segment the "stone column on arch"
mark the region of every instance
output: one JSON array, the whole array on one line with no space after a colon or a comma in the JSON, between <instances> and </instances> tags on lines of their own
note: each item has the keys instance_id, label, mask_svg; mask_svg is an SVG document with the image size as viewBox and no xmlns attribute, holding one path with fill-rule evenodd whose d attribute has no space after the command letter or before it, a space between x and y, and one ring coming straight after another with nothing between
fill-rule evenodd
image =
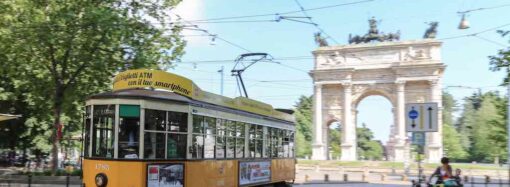
<instances>
[{"instance_id":1,"label":"stone column on arch","mask_svg":"<svg viewBox=\"0 0 510 187\"><path fill-rule=\"evenodd\" d=\"M427 139L425 148L426 154L427 162L432 163L439 163L442 156L443 156L442 135L442 97L441 84L440 79L429 80L430 87L429 90L429 102L436 102L438 105L438 123L438 132L433 132L427 133L426 139Z\"/></svg>"},{"instance_id":2,"label":"stone column on arch","mask_svg":"<svg viewBox=\"0 0 510 187\"><path fill-rule=\"evenodd\" d=\"M343 105L342 109L343 115L342 124L343 130L342 130L341 159L343 161L352 161L357 160L357 156L356 149L357 148L356 141L356 126L353 119L352 112L352 83L343 83Z\"/></svg>"},{"instance_id":3,"label":"stone column on arch","mask_svg":"<svg viewBox=\"0 0 510 187\"><path fill-rule=\"evenodd\" d=\"M315 84L314 88L313 107L313 113L314 111L313 120L313 134L312 155L312 159L315 160L326 160L325 142L323 142L323 130L322 107L322 84Z\"/></svg>"},{"instance_id":4,"label":"stone column on arch","mask_svg":"<svg viewBox=\"0 0 510 187\"><path fill-rule=\"evenodd\" d=\"M393 159L397 161L401 161L405 159L404 156L405 151L406 147L405 144L407 137L407 135L405 127L405 101L406 103L405 94L405 81L399 81L395 82L397 92L396 113L396 122L397 120L396 128L396 132L395 145L393 151L394 151L393 155L394 157Z\"/></svg>"}]
</instances>

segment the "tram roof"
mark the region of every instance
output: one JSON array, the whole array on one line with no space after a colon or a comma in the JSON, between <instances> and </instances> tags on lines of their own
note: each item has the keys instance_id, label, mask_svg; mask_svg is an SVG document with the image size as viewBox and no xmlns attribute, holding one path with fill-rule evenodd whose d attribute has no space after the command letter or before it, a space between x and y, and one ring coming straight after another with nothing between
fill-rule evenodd
<instances>
[{"instance_id":1,"label":"tram roof","mask_svg":"<svg viewBox=\"0 0 510 187\"><path fill-rule=\"evenodd\" d=\"M147 97L155 99L171 100L189 103L193 101L197 101L229 108L279 119L289 121L294 121L293 115L275 110L271 105L244 97L231 98L208 92L202 90L189 79L178 75L158 70L136 69L138 70L130 70L122 72L114 77L113 92L102 93L91 97L92 98L120 96L131 97Z\"/></svg>"}]
</instances>

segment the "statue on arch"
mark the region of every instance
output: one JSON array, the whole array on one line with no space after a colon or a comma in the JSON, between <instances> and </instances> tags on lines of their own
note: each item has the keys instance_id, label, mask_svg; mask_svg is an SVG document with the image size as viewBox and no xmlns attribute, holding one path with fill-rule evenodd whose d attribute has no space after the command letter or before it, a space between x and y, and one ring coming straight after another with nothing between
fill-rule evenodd
<instances>
[{"instance_id":1,"label":"statue on arch","mask_svg":"<svg viewBox=\"0 0 510 187\"><path fill-rule=\"evenodd\" d=\"M321 34L322 33L318 32L314 34L315 41L318 46L319 44L319 47L322 47L329 46L325 38L321 36Z\"/></svg>"},{"instance_id":2,"label":"statue on arch","mask_svg":"<svg viewBox=\"0 0 510 187\"><path fill-rule=\"evenodd\" d=\"M431 39L436 38L437 32L438 22L431 22L429 23L428 23L430 27L427 29L423 37L423 38L427 39Z\"/></svg>"},{"instance_id":3,"label":"statue on arch","mask_svg":"<svg viewBox=\"0 0 510 187\"><path fill-rule=\"evenodd\" d=\"M368 20L369 24L369 28L368 33L362 36L349 34L349 38L348 40L349 44L369 43L374 42L395 41L401 40L400 39L400 31L393 33L385 34L381 32L381 34L379 31L376 25L382 21L377 21L373 16L372 18Z\"/></svg>"}]
</instances>

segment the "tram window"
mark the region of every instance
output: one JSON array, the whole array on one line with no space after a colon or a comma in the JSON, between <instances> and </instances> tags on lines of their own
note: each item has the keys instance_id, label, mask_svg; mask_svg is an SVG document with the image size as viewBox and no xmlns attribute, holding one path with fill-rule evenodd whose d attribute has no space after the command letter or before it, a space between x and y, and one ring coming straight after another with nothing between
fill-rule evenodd
<instances>
[{"instance_id":1,"label":"tram window","mask_svg":"<svg viewBox=\"0 0 510 187\"><path fill-rule=\"evenodd\" d=\"M204 117L204 124L205 130L206 136L205 134L204 151L204 158L214 158L215 154L215 145L216 123L216 119L211 117Z\"/></svg>"},{"instance_id":2,"label":"tram window","mask_svg":"<svg viewBox=\"0 0 510 187\"><path fill-rule=\"evenodd\" d=\"M236 138L234 137L227 137L226 140L227 145L226 146L226 157L229 158L234 158L235 156Z\"/></svg>"},{"instance_id":3,"label":"tram window","mask_svg":"<svg viewBox=\"0 0 510 187\"><path fill-rule=\"evenodd\" d=\"M241 137L244 138L245 136L245 123L239 122L237 122L236 125L236 135L237 137Z\"/></svg>"},{"instance_id":4,"label":"tram window","mask_svg":"<svg viewBox=\"0 0 510 187\"><path fill-rule=\"evenodd\" d=\"M256 139L256 153L255 157L260 158L262 157L263 144L263 140L261 139Z\"/></svg>"},{"instance_id":5,"label":"tram window","mask_svg":"<svg viewBox=\"0 0 510 187\"><path fill-rule=\"evenodd\" d=\"M191 154L192 158L196 158L200 159L204 157L204 117L202 116L197 115L193 115L193 129L192 140L192 144L190 147Z\"/></svg>"},{"instance_id":6,"label":"tram window","mask_svg":"<svg viewBox=\"0 0 510 187\"><path fill-rule=\"evenodd\" d=\"M204 146L204 136L202 135L195 135L195 133L192 137L192 143L191 150L192 158L203 158Z\"/></svg>"},{"instance_id":7,"label":"tram window","mask_svg":"<svg viewBox=\"0 0 510 187\"><path fill-rule=\"evenodd\" d=\"M161 159L165 158L165 133L148 132L144 132L144 158L149 159Z\"/></svg>"},{"instance_id":8,"label":"tram window","mask_svg":"<svg viewBox=\"0 0 510 187\"><path fill-rule=\"evenodd\" d=\"M250 124L249 127L249 139L254 139L256 136L256 127L257 129L256 125Z\"/></svg>"},{"instance_id":9,"label":"tram window","mask_svg":"<svg viewBox=\"0 0 510 187\"><path fill-rule=\"evenodd\" d=\"M245 123L239 122L237 122L236 125L236 136L237 134L236 142L236 146L235 150L236 154L235 157L238 158L244 158L245 154Z\"/></svg>"},{"instance_id":10,"label":"tram window","mask_svg":"<svg viewBox=\"0 0 510 187\"><path fill-rule=\"evenodd\" d=\"M84 156L87 157L89 156L90 137L90 126L92 122L91 123L92 118L91 113L91 106L86 106L85 111L85 118L84 123L85 121L84 128L85 132L84 137Z\"/></svg>"},{"instance_id":11,"label":"tram window","mask_svg":"<svg viewBox=\"0 0 510 187\"><path fill-rule=\"evenodd\" d=\"M215 136L211 134L207 134L205 137L204 148L204 158L214 158L215 154Z\"/></svg>"},{"instance_id":12,"label":"tram window","mask_svg":"<svg viewBox=\"0 0 510 187\"><path fill-rule=\"evenodd\" d=\"M289 141L288 143L289 138L288 135L290 134L289 131L285 130L281 130L283 131L284 140L283 138L283 157L289 157Z\"/></svg>"},{"instance_id":13,"label":"tram window","mask_svg":"<svg viewBox=\"0 0 510 187\"><path fill-rule=\"evenodd\" d=\"M187 132L187 115L186 113L174 112L168 112L168 129L166 130L173 132Z\"/></svg>"},{"instance_id":14,"label":"tram window","mask_svg":"<svg viewBox=\"0 0 510 187\"><path fill-rule=\"evenodd\" d=\"M216 158L225 158L225 145L226 147L225 137L221 135L217 135L216 138L216 148L215 152L216 154Z\"/></svg>"},{"instance_id":15,"label":"tram window","mask_svg":"<svg viewBox=\"0 0 510 187\"><path fill-rule=\"evenodd\" d=\"M244 158L245 139L243 138L236 138L236 146L235 150L236 154L235 157L238 158Z\"/></svg>"},{"instance_id":16,"label":"tram window","mask_svg":"<svg viewBox=\"0 0 510 187\"><path fill-rule=\"evenodd\" d=\"M249 142L249 153L248 157L254 158L255 157L256 141L255 139L250 139Z\"/></svg>"},{"instance_id":17,"label":"tram window","mask_svg":"<svg viewBox=\"0 0 510 187\"><path fill-rule=\"evenodd\" d=\"M169 133L167 139L167 158L185 158L186 156L186 149L187 135L185 134L179 134Z\"/></svg>"},{"instance_id":18,"label":"tram window","mask_svg":"<svg viewBox=\"0 0 510 187\"><path fill-rule=\"evenodd\" d=\"M226 158L234 158L235 156L235 151L236 143L235 145L236 137L236 123L233 121L228 120L224 120L224 122L226 130Z\"/></svg>"},{"instance_id":19,"label":"tram window","mask_svg":"<svg viewBox=\"0 0 510 187\"><path fill-rule=\"evenodd\" d=\"M271 135L272 139L271 137L271 146L272 152L271 150L272 156L273 157L278 157L278 137L277 132L278 134L278 129L274 128L272 128Z\"/></svg>"},{"instance_id":20,"label":"tram window","mask_svg":"<svg viewBox=\"0 0 510 187\"><path fill-rule=\"evenodd\" d=\"M230 136L236 136L236 123L234 121L226 120L225 119L225 123L227 134L225 135Z\"/></svg>"},{"instance_id":21,"label":"tram window","mask_svg":"<svg viewBox=\"0 0 510 187\"><path fill-rule=\"evenodd\" d=\"M226 139L225 141L226 135L226 128L225 128L227 120L220 119L216 119L216 129L217 127L216 134L216 151L215 149L216 158L225 158L226 146Z\"/></svg>"},{"instance_id":22,"label":"tram window","mask_svg":"<svg viewBox=\"0 0 510 187\"><path fill-rule=\"evenodd\" d=\"M164 111L156 110L152 110L146 109L145 112L145 130L158 131L165 131L166 127L166 112Z\"/></svg>"},{"instance_id":23,"label":"tram window","mask_svg":"<svg viewBox=\"0 0 510 187\"><path fill-rule=\"evenodd\" d=\"M114 131L115 109L115 105L95 105L93 109L94 114L93 117L93 141L92 145L93 147L93 152L92 156L101 157L112 158L114 149Z\"/></svg>"},{"instance_id":24,"label":"tram window","mask_svg":"<svg viewBox=\"0 0 510 187\"><path fill-rule=\"evenodd\" d=\"M270 127L263 127L265 128L263 136L263 144L264 144L263 146L265 150L263 153L263 157L266 158L270 157L270 138L269 133L270 135L269 131Z\"/></svg>"},{"instance_id":25,"label":"tram window","mask_svg":"<svg viewBox=\"0 0 510 187\"><path fill-rule=\"evenodd\" d=\"M263 137L263 126L257 125L256 128L256 138L258 139L262 139Z\"/></svg>"},{"instance_id":26,"label":"tram window","mask_svg":"<svg viewBox=\"0 0 510 187\"><path fill-rule=\"evenodd\" d=\"M119 139L118 148L119 158L138 158L139 149L139 143L140 121L140 110L139 106L135 105L119 105Z\"/></svg>"},{"instance_id":27,"label":"tram window","mask_svg":"<svg viewBox=\"0 0 510 187\"><path fill-rule=\"evenodd\" d=\"M204 125L206 133L207 134L216 134L216 119L211 117L204 117Z\"/></svg>"},{"instance_id":28,"label":"tram window","mask_svg":"<svg viewBox=\"0 0 510 187\"><path fill-rule=\"evenodd\" d=\"M279 158L284 157L283 145L283 141L284 131L280 129L278 129L277 134L277 140L278 152L278 156Z\"/></svg>"},{"instance_id":29,"label":"tram window","mask_svg":"<svg viewBox=\"0 0 510 187\"><path fill-rule=\"evenodd\" d=\"M193 133L197 133L202 134L204 133L204 117L202 116L197 115L193 115Z\"/></svg>"},{"instance_id":30,"label":"tram window","mask_svg":"<svg viewBox=\"0 0 510 187\"><path fill-rule=\"evenodd\" d=\"M267 157L271 157L271 127L267 127L267 130L265 136L265 141L266 139L264 147L266 148L265 155L263 156Z\"/></svg>"}]
</instances>

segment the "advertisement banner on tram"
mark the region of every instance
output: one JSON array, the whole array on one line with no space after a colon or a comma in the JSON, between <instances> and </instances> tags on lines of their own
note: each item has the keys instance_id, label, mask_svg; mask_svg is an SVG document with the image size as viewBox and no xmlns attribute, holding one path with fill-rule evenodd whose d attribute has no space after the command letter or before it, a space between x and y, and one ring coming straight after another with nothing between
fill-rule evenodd
<instances>
[{"instance_id":1,"label":"advertisement banner on tram","mask_svg":"<svg viewBox=\"0 0 510 187\"><path fill-rule=\"evenodd\" d=\"M148 164L147 169L147 187L184 187L184 165L181 163L166 163L162 164L158 163L159 164Z\"/></svg>"},{"instance_id":2,"label":"advertisement banner on tram","mask_svg":"<svg viewBox=\"0 0 510 187\"><path fill-rule=\"evenodd\" d=\"M270 169L271 163L270 161L251 161L249 162L240 162L239 165L239 185L244 185L260 183L265 182L269 182L271 178L271 173Z\"/></svg>"}]
</instances>

